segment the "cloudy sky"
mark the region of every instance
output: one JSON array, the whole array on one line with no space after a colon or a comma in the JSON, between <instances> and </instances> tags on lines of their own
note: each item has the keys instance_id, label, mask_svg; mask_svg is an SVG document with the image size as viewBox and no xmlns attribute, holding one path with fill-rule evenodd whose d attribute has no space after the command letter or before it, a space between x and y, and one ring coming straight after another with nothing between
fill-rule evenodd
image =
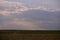
<instances>
[{"instance_id":1,"label":"cloudy sky","mask_svg":"<svg viewBox=\"0 0 60 40\"><path fill-rule=\"evenodd\" d=\"M0 30L7 29L21 30L60 30L60 0L0 0Z\"/></svg>"}]
</instances>

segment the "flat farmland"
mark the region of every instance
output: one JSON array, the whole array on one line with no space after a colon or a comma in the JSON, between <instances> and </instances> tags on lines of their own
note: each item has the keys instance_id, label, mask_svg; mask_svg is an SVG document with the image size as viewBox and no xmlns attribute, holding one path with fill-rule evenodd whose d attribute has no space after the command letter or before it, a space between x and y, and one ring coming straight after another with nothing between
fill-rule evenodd
<instances>
[{"instance_id":1,"label":"flat farmland","mask_svg":"<svg viewBox=\"0 0 60 40\"><path fill-rule=\"evenodd\" d=\"M58 31L35 31L37 30L33 31L29 30L31 31L23 30L0 30L0 40L60 40L60 32Z\"/></svg>"}]
</instances>

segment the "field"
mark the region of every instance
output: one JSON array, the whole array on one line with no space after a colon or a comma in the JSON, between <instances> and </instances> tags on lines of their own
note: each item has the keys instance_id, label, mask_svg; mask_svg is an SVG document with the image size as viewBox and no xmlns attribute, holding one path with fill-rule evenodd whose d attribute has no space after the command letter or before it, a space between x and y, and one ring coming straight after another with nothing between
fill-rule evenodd
<instances>
[{"instance_id":1,"label":"field","mask_svg":"<svg viewBox=\"0 0 60 40\"><path fill-rule=\"evenodd\" d=\"M36 31L38 30L33 31L29 30L31 31L23 30L0 30L0 40L60 40L60 32L58 31Z\"/></svg>"}]
</instances>

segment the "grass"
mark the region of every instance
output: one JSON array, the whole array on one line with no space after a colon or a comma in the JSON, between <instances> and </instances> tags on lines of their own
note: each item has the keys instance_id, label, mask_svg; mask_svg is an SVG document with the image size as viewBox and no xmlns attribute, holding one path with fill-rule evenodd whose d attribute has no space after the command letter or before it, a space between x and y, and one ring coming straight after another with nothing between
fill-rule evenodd
<instances>
[{"instance_id":1,"label":"grass","mask_svg":"<svg viewBox=\"0 0 60 40\"><path fill-rule=\"evenodd\" d=\"M0 30L0 40L60 40L60 31L40 31L34 30L36 31L29 30L31 31L25 30Z\"/></svg>"}]
</instances>

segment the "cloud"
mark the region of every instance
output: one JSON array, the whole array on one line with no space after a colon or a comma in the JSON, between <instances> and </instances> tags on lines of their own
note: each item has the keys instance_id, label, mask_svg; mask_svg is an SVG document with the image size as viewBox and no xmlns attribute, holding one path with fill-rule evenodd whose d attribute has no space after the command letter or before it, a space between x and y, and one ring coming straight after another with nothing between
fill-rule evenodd
<instances>
[{"instance_id":1,"label":"cloud","mask_svg":"<svg viewBox=\"0 0 60 40\"><path fill-rule=\"evenodd\" d=\"M8 16L4 16L0 15L1 19L0 17L0 29L10 29L23 30L57 30L58 29L59 31L60 27L59 28L60 24L59 26L60 22L60 18L59 20L60 13L56 12L49 12L41 10L42 11L38 10L31 10L27 11L21 12L23 13L18 15L16 14L12 14ZM55 13L56 13L56 14L55 15Z\"/></svg>"},{"instance_id":2,"label":"cloud","mask_svg":"<svg viewBox=\"0 0 60 40\"><path fill-rule=\"evenodd\" d=\"M52 12L60 11L60 9L59 8L55 9L47 8L43 7L39 6L41 7L31 8L29 7L24 5L24 3L13 1L15 2L12 2L4 0L0 0L0 14L5 15L5 16L11 14L13 14L18 13L16 14L20 13L24 11L35 10L42 10Z\"/></svg>"},{"instance_id":3,"label":"cloud","mask_svg":"<svg viewBox=\"0 0 60 40\"><path fill-rule=\"evenodd\" d=\"M51 9L53 11L58 9L59 11L60 9L60 7L59 2L60 4L59 0L18 0L18 2L22 2L29 6L30 7L34 7L32 8L36 7L40 7L41 9L41 7L45 9Z\"/></svg>"},{"instance_id":4,"label":"cloud","mask_svg":"<svg viewBox=\"0 0 60 40\"><path fill-rule=\"evenodd\" d=\"M14 18L16 19L14 19L11 21L4 23L1 25L0 24L0 29L10 29L23 30L40 30L38 29L42 30L44 28L38 28L38 26L36 25L37 24L32 22L26 21L22 19Z\"/></svg>"},{"instance_id":5,"label":"cloud","mask_svg":"<svg viewBox=\"0 0 60 40\"><path fill-rule=\"evenodd\" d=\"M39 7L35 7L37 8L30 8L30 10L41 10L51 12L55 12L60 11L60 9L58 8L55 9L51 8Z\"/></svg>"},{"instance_id":6,"label":"cloud","mask_svg":"<svg viewBox=\"0 0 60 40\"><path fill-rule=\"evenodd\" d=\"M12 13L12 14L16 13L20 13L20 12L28 10L28 8L21 3L19 2L10 2L3 0L1 1L0 2L0 14L7 15Z\"/></svg>"},{"instance_id":7,"label":"cloud","mask_svg":"<svg viewBox=\"0 0 60 40\"><path fill-rule=\"evenodd\" d=\"M0 1L0 29L14 29L19 30L17 29L21 30L25 30L23 29L28 30L45 30L43 29L48 30L46 29L50 30L48 29L52 30L50 29L54 30L55 29L60 29L59 25L60 27L59 23L60 25L60 17L59 19L60 15L60 11L59 13L60 9L56 8L58 9L47 8L49 7L45 8L47 7L42 7L40 6L35 8L29 7L25 5L24 4L24 3L12 1L14 2L12 2L4 0L1 1L1 0Z\"/></svg>"},{"instance_id":8,"label":"cloud","mask_svg":"<svg viewBox=\"0 0 60 40\"><path fill-rule=\"evenodd\" d=\"M27 22L28 21L29 21L37 23L36 25L38 25L38 27L48 29L49 30L50 29L54 30L55 29L60 29L59 25L60 27L59 23L60 24L59 20L60 21L59 15L60 17L60 12L51 12L40 10L42 11L38 10L30 10L26 12L24 12L23 18L25 18Z\"/></svg>"}]
</instances>

